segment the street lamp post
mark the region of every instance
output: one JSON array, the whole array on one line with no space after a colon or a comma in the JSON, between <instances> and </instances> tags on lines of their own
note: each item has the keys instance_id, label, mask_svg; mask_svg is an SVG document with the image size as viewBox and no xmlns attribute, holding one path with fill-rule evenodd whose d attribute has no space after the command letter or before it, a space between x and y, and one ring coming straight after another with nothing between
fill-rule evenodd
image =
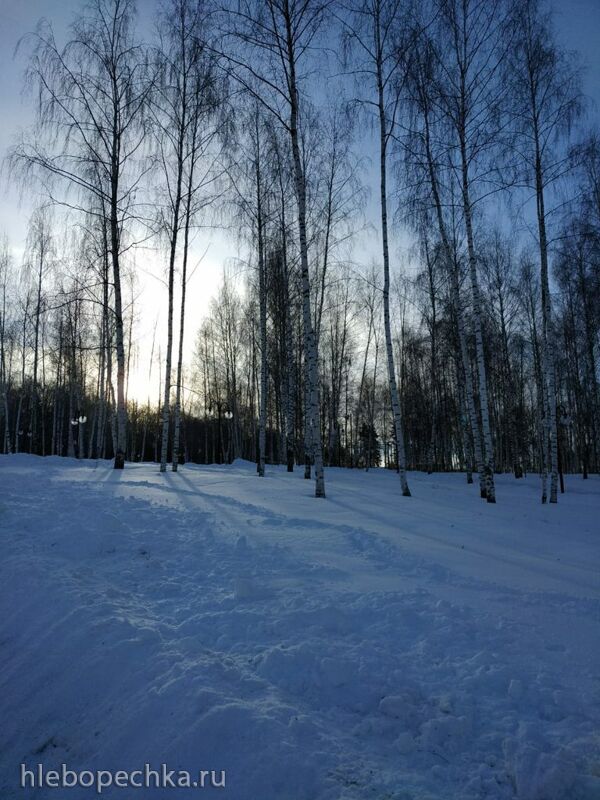
<instances>
[{"instance_id":1,"label":"street lamp post","mask_svg":"<svg viewBox=\"0 0 600 800\"><path fill-rule=\"evenodd\" d=\"M84 415L81 415L77 417L70 420L73 427L73 432L75 432L75 428L78 428L77 437L77 448L78 458L81 459L82 458L82 454L84 442L84 426L88 418Z\"/></svg>"},{"instance_id":2,"label":"street lamp post","mask_svg":"<svg viewBox=\"0 0 600 800\"><path fill-rule=\"evenodd\" d=\"M233 418L233 413L230 409L226 409L223 413L224 418L227 420L227 437L228 435L227 444L227 461L230 465L233 459L232 456L232 426L231 422Z\"/></svg>"}]
</instances>

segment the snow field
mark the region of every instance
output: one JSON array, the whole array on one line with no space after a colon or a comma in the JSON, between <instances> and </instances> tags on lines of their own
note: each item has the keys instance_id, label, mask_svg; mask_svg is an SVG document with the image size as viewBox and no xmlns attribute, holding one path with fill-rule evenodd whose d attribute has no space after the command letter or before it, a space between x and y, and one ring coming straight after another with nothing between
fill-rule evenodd
<instances>
[{"instance_id":1,"label":"snow field","mask_svg":"<svg viewBox=\"0 0 600 800\"><path fill-rule=\"evenodd\" d=\"M567 477L568 492L556 508L538 506L538 480L498 477L498 506L487 507L460 475L409 475L413 499L401 498L394 473L327 470L327 501L312 498L313 484L272 466L264 481L255 476L253 464L237 463L231 467L185 467L180 474L159 475L156 465L131 465L118 474L106 463L3 455L0 459L0 527L3 539L0 593L1 798L61 798L60 789L19 790L19 763L76 769L135 769L146 763L194 772L226 769L226 789L203 790L200 796L250 800L476 800L599 800L600 791L600 550L597 521L600 510L600 481ZM105 789L103 797L170 797L194 790ZM83 789L62 792L75 800L96 795Z\"/></svg>"}]
</instances>

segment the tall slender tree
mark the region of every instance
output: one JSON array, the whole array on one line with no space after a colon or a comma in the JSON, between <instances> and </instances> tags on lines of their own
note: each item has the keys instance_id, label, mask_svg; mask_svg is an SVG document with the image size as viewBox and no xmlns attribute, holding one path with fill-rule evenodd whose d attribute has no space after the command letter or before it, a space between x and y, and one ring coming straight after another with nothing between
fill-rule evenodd
<instances>
[{"instance_id":1,"label":"tall slender tree","mask_svg":"<svg viewBox=\"0 0 600 800\"><path fill-rule=\"evenodd\" d=\"M31 139L25 139L12 151L13 163L40 169L45 176L54 178L65 188L80 197L92 195L105 205L109 232L108 243L112 267L117 373L117 444L114 466L121 470L125 464L127 414L125 392L126 352L122 287L123 255L129 244L126 235L135 218L135 191L146 171L138 162L145 135L144 121L151 84L144 51L133 37L134 0L93 0L86 13L76 18L71 27L71 37L63 49L57 45L51 26L44 20L24 42L30 46L28 82L38 90L38 130Z\"/></svg>"},{"instance_id":2,"label":"tall slender tree","mask_svg":"<svg viewBox=\"0 0 600 800\"><path fill-rule=\"evenodd\" d=\"M549 271L549 219L548 196L556 182L563 177L568 166L567 152L559 135L568 131L580 108L580 96L577 71L571 58L559 49L554 40L550 18L538 0L525 0L519 5L515 25L517 33L514 55L507 63L509 83L513 91L516 133L520 141L521 173L524 184L534 192L535 199L540 267L543 355L543 422L544 450L548 450L549 460L542 470L542 504L547 500L545 472L550 468L550 503L557 503L558 464L557 399L555 341Z\"/></svg>"},{"instance_id":3,"label":"tall slender tree","mask_svg":"<svg viewBox=\"0 0 600 800\"><path fill-rule=\"evenodd\" d=\"M291 149L297 209L297 219L302 285L303 328L306 386L308 387L306 416L310 446L315 465L315 496L325 498L325 487L320 429L321 424L318 349L311 307L311 284L309 266L309 249L306 166L302 155L301 128L302 120L301 65L314 45L316 36L321 28L329 3L322 0L266 0L262 2L245 0L240 3L232 3L228 9L226 25L228 35L234 39L240 49L239 53L228 54L231 75L267 110L288 134Z\"/></svg>"},{"instance_id":4,"label":"tall slender tree","mask_svg":"<svg viewBox=\"0 0 600 800\"><path fill-rule=\"evenodd\" d=\"M361 98L361 104L374 112L377 122L379 153L379 190L382 252L384 281L383 286L383 308L388 378L399 473L403 496L411 496L406 473L406 456L400 398L398 390L391 326L390 301L390 255L388 221L388 164L389 150L396 137L400 111L401 93L400 89L404 47L407 43L402 41L401 32L406 21L404 5L396 0L363 0L356 6L352 7L351 23L347 28L348 41L353 44L357 63L351 68L354 73L369 80L372 92L368 98Z\"/></svg>"}]
</instances>

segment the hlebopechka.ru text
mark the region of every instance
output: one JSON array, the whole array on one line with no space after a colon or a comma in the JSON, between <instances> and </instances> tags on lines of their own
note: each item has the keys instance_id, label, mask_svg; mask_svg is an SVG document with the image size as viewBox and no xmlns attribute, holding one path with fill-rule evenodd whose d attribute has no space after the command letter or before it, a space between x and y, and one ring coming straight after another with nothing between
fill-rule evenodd
<instances>
[{"instance_id":1,"label":"hlebopechka.ru text","mask_svg":"<svg viewBox=\"0 0 600 800\"><path fill-rule=\"evenodd\" d=\"M148 764L137 770L69 770L66 764L61 764L59 769L45 769L43 764L37 764L34 769L30 769L24 764L20 764L20 788L46 788L94 788L99 796L108 787L127 788L225 788L226 778L225 770L200 770L196 773L191 773L185 770L169 770L167 764L161 764L158 769L154 769Z\"/></svg>"}]
</instances>

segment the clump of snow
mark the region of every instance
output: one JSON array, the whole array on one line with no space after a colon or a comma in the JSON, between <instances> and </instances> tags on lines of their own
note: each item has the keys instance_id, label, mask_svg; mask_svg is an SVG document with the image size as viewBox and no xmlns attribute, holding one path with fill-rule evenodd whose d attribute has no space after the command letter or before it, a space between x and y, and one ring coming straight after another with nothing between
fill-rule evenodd
<instances>
[{"instance_id":1,"label":"clump of snow","mask_svg":"<svg viewBox=\"0 0 600 800\"><path fill-rule=\"evenodd\" d=\"M575 763L563 750L551 752L541 749L539 743L531 743L521 736L516 740L510 739L505 742L504 749L508 772L514 784L517 798L528 800L568 800L571 796L577 773Z\"/></svg>"}]
</instances>

